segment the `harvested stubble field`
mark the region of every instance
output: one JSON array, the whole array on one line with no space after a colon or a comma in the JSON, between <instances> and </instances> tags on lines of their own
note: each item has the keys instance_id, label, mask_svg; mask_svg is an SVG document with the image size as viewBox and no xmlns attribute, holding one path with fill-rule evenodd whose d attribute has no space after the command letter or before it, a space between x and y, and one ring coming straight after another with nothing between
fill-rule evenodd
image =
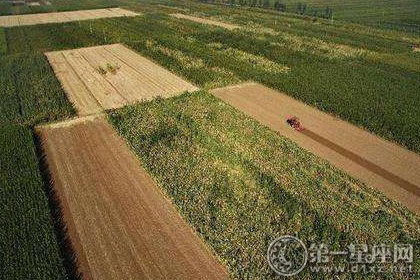
<instances>
[{"instance_id":1,"label":"harvested stubble field","mask_svg":"<svg viewBox=\"0 0 420 280\"><path fill-rule=\"evenodd\" d=\"M339 250L352 243L383 244L405 243L412 244L417 249L419 245L420 223L419 218L374 190L334 168L326 162L300 148L296 144L265 127L206 92L198 92L164 100L159 100L127 107L111 112L109 116L111 122L120 134L124 137L141 160L144 167L172 199L184 216L228 266L232 277L236 279L271 279L275 276L266 263L266 249L275 236L296 233L305 243L320 242L330 245L330 250ZM375 275L374 279L411 279L410 274L387 273ZM334 275L314 275L307 269L299 275L299 279L326 278ZM413 269L419 269L419 252L415 251ZM342 273L339 279L360 279L355 275ZM334 263L346 265L342 260L334 259Z\"/></svg>"},{"instance_id":2,"label":"harvested stubble field","mask_svg":"<svg viewBox=\"0 0 420 280\"><path fill-rule=\"evenodd\" d=\"M50 13L46 13L23 15L0 16L0 27L8 27L19 26L32 25L54 23L59 23L75 21L88 20L103 18L118 17L129 17L136 16L140 15L131 11L119 8L111 8L109 9L102 9L90 10L76 11L62 12Z\"/></svg>"},{"instance_id":3,"label":"harvested stubble field","mask_svg":"<svg viewBox=\"0 0 420 280\"><path fill-rule=\"evenodd\" d=\"M66 122L43 127L38 129L56 190L64 209L64 218L67 223L71 239L77 253L80 270L85 280L146 279L156 280L161 279L228 279L227 273L206 248L161 192L150 177L140 166L138 160L103 117L87 117L78 121Z\"/></svg>"},{"instance_id":4,"label":"harvested stubble field","mask_svg":"<svg viewBox=\"0 0 420 280\"><path fill-rule=\"evenodd\" d=\"M120 6L124 1L114 0L39 0L40 6L20 5L14 5L8 1L0 1L0 15L13 15L24 14L47 13L62 11L87 10L105 8L112 8Z\"/></svg>"},{"instance_id":5,"label":"harvested stubble field","mask_svg":"<svg viewBox=\"0 0 420 280\"><path fill-rule=\"evenodd\" d=\"M45 53L49 60L69 99L74 104L80 116L98 113L106 109L118 108L128 104L143 100L149 100L157 96L168 97L188 91L196 91L196 87L176 76L170 72L139 55L135 52L119 44Z\"/></svg>"},{"instance_id":6,"label":"harvested stubble field","mask_svg":"<svg viewBox=\"0 0 420 280\"><path fill-rule=\"evenodd\" d=\"M67 278L54 229L54 225L44 187L44 183L39 172L38 160L35 151L31 129L18 125L9 124L0 126L0 209L0 279L34 279L38 280L49 279L66 280Z\"/></svg>"},{"instance_id":7,"label":"harvested stubble field","mask_svg":"<svg viewBox=\"0 0 420 280\"><path fill-rule=\"evenodd\" d=\"M273 130L294 141L300 146L327 160L334 165L342 169L354 177L359 179L376 188L392 199L398 201L415 213L420 214L420 173L416 172L420 169L420 156L392 143L383 140L367 132L319 111L293 99L284 94L254 83L247 83L239 85L213 90L214 95ZM298 116L303 125L304 131L297 132L288 125L285 120L289 115Z\"/></svg>"},{"instance_id":8,"label":"harvested stubble field","mask_svg":"<svg viewBox=\"0 0 420 280\"><path fill-rule=\"evenodd\" d=\"M192 5L191 9L195 15L243 26L239 29L230 30L171 17L161 13L149 13L152 8L146 7L149 12L142 17L106 19L91 22L69 23L61 25L12 28L6 30L9 53L18 53L30 51L39 52L121 42L200 87L215 88L245 80L253 80L283 92L297 99L370 131L384 138L398 143L416 152L420 152L420 120L420 100L418 96L420 65L419 54L412 51L413 45L419 44L419 39L401 32L376 30L356 25L319 21L315 24L311 21L286 15L282 16L244 10L213 8L200 10Z\"/></svg>"}]
</instances>

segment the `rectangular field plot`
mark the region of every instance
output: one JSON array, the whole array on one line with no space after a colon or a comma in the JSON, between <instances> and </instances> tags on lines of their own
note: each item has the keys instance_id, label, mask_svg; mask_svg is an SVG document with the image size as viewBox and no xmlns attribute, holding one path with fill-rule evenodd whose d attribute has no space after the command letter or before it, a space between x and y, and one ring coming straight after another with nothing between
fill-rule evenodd
<instances>
[{"instance_id":1,"label":"rectangular field plot","mask_svg":"<svg viewBox=\"0 0 420 280\"><path fill-rule=\"evenodd\" d=\"M397 200L414 212L420 213L420 175L418 171L420 167L420 157L416 154L390 142L384 140L368 132L304 104L284 94L255 83L249 83L241 85L213 90L213 94L267 126L294 141L300 146L329 161L336 166L344 170L351 175L375 187L391 198ZM288 116L294 116L298 117L303 127L302 131L297 131L290 127L286 121Z\"/></svg>"},{"instance_id":2,"label":"rectangular field plot","mask_svg":"<svg viewBox=\"0 0 420 280\"><path fill-rule=\"evenodd\" d=\"M69 99L75 106L80 116L98 113L106 109L118 108L131 103L142 100L149 100L155 97L170 97L186 91L196 91L196 87L133 51L119 44L45 53L49 60Z\"/></svg>"},{"instance_id":3,"label":"rectangular field plot","mask_svg":"<svg viewBox=\"0 0 420 280\"><path fill-rule=\"evenodd\" d=\"M239 26L231 24L221 22L208 19L191 16L177 13L175 14L171 14L171 16L176 18L189 20L192 21L204 24L212 25L224 28L231 30L239 28Z\"/></svg>"},{"instance_id":4,"label":"rectangular field plot","mask_svg":"<svg viewBox=\"0 0 420 280\"><path fill-rule=\"evenodd\" d=\"M140 165L138 160L103 117L96 118L89 116L78 120L52 125L38 129L43 145L54 186L63 209L64 220L69 231L69 235L77 256L79 268L83 275L83 279L96 280L139 279L228 279L226 270L213 256L156 185L152 179Z\"/></svg>"},{"instance_id":5,"label":"rectangular field plot","mask_svg":"<svg viewBox=\"0 0 420 280\"><path fill-rule=\"evenodd\" d=\"M22 15L0 16L0 27L8 27L30 25L42 24L51 23L58 23L74 21L87 20L93 19L115 17L132 16L136 16L140 14L127 10L119 8L110 8L108 9L82 10L80 11L58 12L48 13L32 14Z\"/></svg>"}]
</instances>

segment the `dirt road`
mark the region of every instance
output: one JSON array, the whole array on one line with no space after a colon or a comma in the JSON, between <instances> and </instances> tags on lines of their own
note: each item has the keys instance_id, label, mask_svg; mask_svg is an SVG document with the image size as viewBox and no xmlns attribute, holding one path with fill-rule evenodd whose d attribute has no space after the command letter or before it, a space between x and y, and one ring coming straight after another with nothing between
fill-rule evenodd
<instances>
[{"instance_id":1,"label":"dirt road","mask_svg":"<svg viewBox=\"0 0 420 280\"><path fill-rule=\"evenodd\" d=\"M46 53L47 57L70 100L75 106L80 116L95 114L106 109L118 108L131 103L142 100L149 100L157 96L170 97L188 91L194 91L199 89L163 68L133 51L119 44L109 45Z\"/></svg>"},{"instance_id":2,"label":"dirt road","mask_svg":"<svg viewBox=\"0 0 420 280\"><path fill-rule=\"evenodd\" d=\"M337 167L342 169L354 177L358 178L381 191L387 196L400 202L412 211L420 213L420 156L397 145L384 140L363 130L304 104L284 94L254 83L247 83L241 85L213 90L213 94L267 126L296 142L300 146L327 160ZM288 115L299 117L305 129L301 132L297 132L285 122Z\"/></svg>"},{"instance_id":3,"label":"dirt road","mask_svg":"<svg viewBox=\"0 0 420 280\"><path fill-rule=\"evenodd\" d=\"M131 11L119 8L111 8L107 9L83 10L79 11L59 12L46 13L34 14L18 15L4 16L0 16L0 27L8 27L30 25L42 24L51 23L58 23L75 21L95 19L102 18L117 17L128 16L138 16L139 14Z\"/></svg>"},{"instance_id":4,"label":"dirt road","mask_svg":"<svg viewBox=\"0 0 420 280\"><path fill-rule=\"evenodd\" d=\"M105 280L128 279L229 279L224 267L218 263L211 253L182 218L145 171L140 166L139 162L102 116L92 116L64 123L55 124L36 129L42 141L56 191L64 208L64 218L69 228L69 233L77 254L81 271L85 279Z\"/></svg>"}]
</instances>

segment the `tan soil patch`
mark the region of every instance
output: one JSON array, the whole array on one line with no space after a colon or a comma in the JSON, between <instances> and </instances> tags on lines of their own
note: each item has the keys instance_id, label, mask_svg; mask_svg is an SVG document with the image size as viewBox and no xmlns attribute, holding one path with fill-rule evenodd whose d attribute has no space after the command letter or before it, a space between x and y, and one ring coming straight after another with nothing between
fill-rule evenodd
<instances>
[{"instance_id":1,"label":"tan soil patch","mask_svg":"<svg viewBox=\"0 0 420 280\"><path fill-rule=\"evenodd\" d=\"M73 126L42 127L37 129L42 141L47 161L58 196L63 207L64 219L69 228L69 235L76 252L81 271L85 279L103 280L132 279L229 279L226 270L214 257L179 214L175 208L155 184L149 175L141 167L137 159L109 125L104 118L95 118L73 123Z\"/></svg>"},{"instance_id":2,"label":"tan soil patch","mask_svg":"<svg viewBox=\"0 0 420 280\"><path fill-rule=\"evenodd\" d=\"M175 14L171 14L171 16L181 19L184 19L196 22L205 24L212 25L225 28L231 30L235 29L240 28L239 26L231 24L221 22L207 19L201 18L196 17L182 14L177 13Z\"/></svg>"},{"instance_id":3,"label":"tan soil patch","mask_svg":"<svg viewBox=\"0 0 420 280\"><path fill-rule=\"evenodd\" d=\"M158 96L169 97L188 91L196 91L198 88L131 50L119 44L45 53L47 57L70 100L78 110L79 115L95 114L104 110L116 108L142 100L149 100ZM114 67L114 72L110 71L108 67Z\"/></svg>"},{"instance_id":4,"label":"tan soil patch","mask_svg":"<svg viewBox=\"0 0 420 280\"><path fill-rule=\"evenodd\" d=\"M370 185L375 187L389 197L398 201L414 212L420 213L420 164L420 156L399 146L384 140L350 124L340 120L302 103L284 94L254 83L248 83L242 85L213 90L213 94L267 126L296 142L300 146L329 161L334 165L344 170L354 177L358 178ZM299 117L305 129L299 133L287 125L285 118L290 115Z\"/></svg>"},{"instance_id":5,"label":"tan soil patch","mask_svg":"<svg viewBox=\"0 0 420 280\"><path fill-rule=\"evenodd\" d=\"M7 27L29 25L41 24L50 23L57 23L75 21L94 19L101 18L115 17L130 16L138 16L139 14L131 11L119 8L111 8L109 9L98 9L92 10L74 11L66 12L48 13L34 14L22 15L4 16L0 16L0 27Z\"/></svg>"}]
</instances>

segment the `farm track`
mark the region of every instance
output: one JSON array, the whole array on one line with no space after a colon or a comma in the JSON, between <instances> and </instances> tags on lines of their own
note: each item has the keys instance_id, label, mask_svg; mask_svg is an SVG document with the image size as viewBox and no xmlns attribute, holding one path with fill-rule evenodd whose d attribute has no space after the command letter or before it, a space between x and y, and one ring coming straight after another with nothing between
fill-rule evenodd
<instances>
[{"instance_id":1,"label":"farm track","mask_svg":"<svg viewBox=\"0 0 420 280\"><path fill-rule=\"evenodd\" d=\"M199 89L163 68L122 45L115 44L111 45L45 53L47 57L70 100L75 106L80 116L95 114L104 110L118 108L131 103L142 100L149 100L158 96L165 97L170 97L185 91L194 91ZM114 73L100 73L99 69L106 71L110 65L116 68Z\"/></svg>"},{"instance_id":2,"label":"farm track","mask_svg":"<svg viewBox=\"0 0 420 280\"><path fill-rule=\"evenodd\" d=\"M240 26L226 23L221 22L208 19L201 18L187 15L178 13L174 13L176 14L170 14L170 16L180 19L184 19L200 23L205 24L212 25L232 30L240 28Z\"/></svg>"},{"instance_id":3,"label":"farm track","mask_svg":"<svg viewBox=\"0 0 420 280\"><path fill-rule=\"evenodd\" d=\"M0 16L0 27L7 27L20 26L41 24L54 23L59 23L75 21L96 19L103 18L117 17L132 16L138 16L139 14L131 11L119 8L111 8L107 9L83 10L79 11L59 12L46 13L34 14L20 15L4 16Z\"/></svg>"},{"instance_id":4,"label":"farm track","mask_svg":"<svg viewBox=\"0 0 420 280\"><path fill-rule=\"evenodd\" d=\"M68 224L70 237L77 254L81 272L86 279L227 279L228 275L224 268L220 265L160 191L153 181L141 167L137 159L102 116L91 117L36 128L41 139L55 189L64 209L64 219Z\"/></svg>"},{"instance_id":5,"label":"farm track","mask_svg":"<svg viewBox=\"0 0 420 280\"><path fill-rule=\"evenodd\" d=\"M375 136L363 130L306 105L290 97L255 83L249 83L220 89L211 91L215 96L230 104L265 125L296 142L300 146L329 161L334 165L344 170L354 177L359 179L375 187L389 197L400 202L413 212L420 213L420 172L420 156L399 146ZM299 133L287 125L285 118L290 115L296 116L301 120L305 129Z\"/></svg>"}]
</instances>

